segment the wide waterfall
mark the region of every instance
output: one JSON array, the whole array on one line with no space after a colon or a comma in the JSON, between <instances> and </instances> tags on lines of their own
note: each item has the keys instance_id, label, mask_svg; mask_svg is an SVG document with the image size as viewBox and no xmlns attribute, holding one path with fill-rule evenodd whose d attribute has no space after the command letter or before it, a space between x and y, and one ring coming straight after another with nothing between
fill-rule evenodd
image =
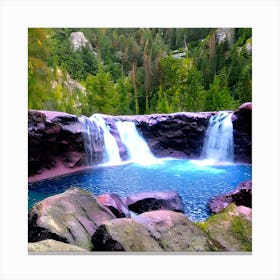
<instances>
[{"instance_id":1,"label":"wide waterfall","mask_svg":"<svg viewBox=\"0 0 280 280\"><path fill-rule=\"evenodd\" d=\"M204 144L202 151L202 158L205 159L212 160L216 162L232 162L234 154L233 139L233 128L231 118L232 114L228 112L222 111L215 115L210 118L208 127L206 132Z\"/></svg>"},{"instance_id":2,"label":"wide waterfall","mask_svg":"<svg viewBox=\"0 0 280 280\"><path fill-rule=\"evenodd\" d=\"M101 163L117 164L121 162L118 146L115 138L110 132L110 127L106 123L102 116L97 114L93 114L90 118L83 116L79 118L80 121L84 129L83 136L84 141L87 160L87 165L93 165Z\"/></svg>"},{"instance_id":3,"label":"wide waterfall","mask_svg":"<svg viewBox=\"0 0 280 280\"><path fill-rule=\"evenodd\" d=\"M128 153L129 159L131 161L143 164L149 164L153 162L153 163L157 161L157 157L156 159L151 152L149 147L143 137L139 134L137 130L134 122L124 121L125 122L119 121L117 123L116 121L116 126L119 132L121 139L121 140L126 147Z\"/></svg>"}]
</instances>

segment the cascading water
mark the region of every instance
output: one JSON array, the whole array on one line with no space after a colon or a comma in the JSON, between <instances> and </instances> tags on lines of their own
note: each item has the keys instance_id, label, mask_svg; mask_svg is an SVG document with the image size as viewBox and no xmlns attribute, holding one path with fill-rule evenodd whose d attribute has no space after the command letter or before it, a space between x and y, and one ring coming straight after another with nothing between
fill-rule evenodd
<instances>
[{"instance_id":1,"label":"cascading water","mask_svg":"<svg viewBox=\"0 0 280 280\"><path fill-rule=\"evenodd\" d=\"M118 121L117 123L116 121L116 126L119 132L121 140L126 147L128 153L129 159L131 161L143 164L149 164L158 160L158 159L154 157L149 148L146 142L143 138L138 132L137 130L134 122L123 121Z\"/></svg>"},{"instance_id":2,"label":"cascading water","mask_svg":"<svg viewBox=\"0 0 280 280\"><path fill-rule=\"evenodd\" d=\"M202 151L202 158L205 159L212 160L216 162L232 162L234 154L233 147L233 128L231 119L232 113L221 111L223 112L218 112L215 116L211 116L209 122L205 137L204 145Z\"/></svg>"},{"instance_id":3,"label":"cascading water","mask_svg":"<svg viewBox=\"0 0 280 280\"><path fill-rule=\"evenodd\" d=\"M83 127L83 132L82 132L85 148L87 164L91 166L96 164L105 163L116 164L121 162L121 159L119 153L117 142L113 136L110 132L110 128L106 124L104 119L99 114L95 114L88 118L84 116L79 117L79 120Z\"/></svg>"},{"instance_id":4,"label":"cascading water","mask_svg":"<svg viewBox=\"0 0 280 280\"><path fill-rule=\"evenodd\" d=\"M104 119L103 119L101 115L95 114L90 117L90 119L94 122L98 124L98 125L103 131L105 151L104 158L103 162L114 164L120 163L122 161L119 153L119 149L115 138L110 132L110 128L106 123Z\"/></svg>"},{"instance_id":5,"label":"cascading water","mask_svg":"<svg viewBox=\"0 0 280 280\"><path fill-rule=\"evenodd\" d=\"M88 117L84 116L80 116L79 120L83 128L82 134L83 138L86 156L87 165L91 166L97 164L102 163L103 157L103 153L104 141L103 132L100 127L95 122L91 121Z\"/></svg>"}]
</instances>

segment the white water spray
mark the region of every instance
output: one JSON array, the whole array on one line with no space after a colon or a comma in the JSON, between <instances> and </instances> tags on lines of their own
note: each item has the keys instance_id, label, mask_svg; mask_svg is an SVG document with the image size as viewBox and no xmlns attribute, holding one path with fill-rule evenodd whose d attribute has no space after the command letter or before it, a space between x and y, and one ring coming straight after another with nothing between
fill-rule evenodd
<instances>
[{"instance_id":1,"label":"white water spray","mask_svg":"<svg viewBox=\"0 0 280 280\"><path fill-rule=\"evenodd\" d=\"M79 118L80 122L83 127L83 136L84 142L87 161L87 165L93 165L102 163L111 164L117 164L121 162L121 158L120 158L118 146L115 138L110 132L110 127L106 124L104 119L99 114L95 114L88 118L84 116Z\"/></svg>"},{"instance_id":2,"label":"white water spray","mask_svg":"<svg viewBox=\"0 0 280 280\"><path fill-rule=\"evenodd\" d=\"M103 130L104 144L105 147L104 152L104 156L103 163L116 164L120 163L122 161L119 153L119 149L115 138L110 132L110 128L106 123L104 119L100 115L96 114L95 114L90 117L90 120L96 123Z\"/></svg>"},{"instance_id":3,"label":"white water spray","mask_svg":"<svg viewBox=\"0 0 280 280\"><path fill-rule=\"evenodd\" d=\"M202 151L202 158L205 159L216 162L232 162L234 154L233 147L233 128L231 118L232 114L227 112L222 111L218 113L210 118L208 127L206 132L204 144Z\"/></svg>"},{"instance_id":4,"label":"white water spray","mask_svg":"<svg viewBox=\"0 0 280 280\"><path fill-rule=\"evenodd\" d=\"M126 122L119 121L117 123L116 121L116 126L119 132L122 142L126 146L129 157L129 161L130 160L137 163L148 165L159 161L158 159L154 157L149 148L146 142L143 138L138 132L134 123L135 122L131 122L125 121Z\"/></svg>"}]
</instances>

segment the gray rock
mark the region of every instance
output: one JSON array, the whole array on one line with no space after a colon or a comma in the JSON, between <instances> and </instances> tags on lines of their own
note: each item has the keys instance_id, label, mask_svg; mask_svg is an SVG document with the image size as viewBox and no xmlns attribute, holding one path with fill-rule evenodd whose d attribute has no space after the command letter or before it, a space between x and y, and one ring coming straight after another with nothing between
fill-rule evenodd
<instances>
[{"instance_id":1,"label":"gray rock","mask_svg":"<svg viewBox=\"0 0 280 280\"><path fill-rule=\"evenodd\" d=\"M70 36L70 40L72 45L74 49L74 50L78 50L82 48L83 47L88 46L93 52L93 49L90 43L83 33L84 32L72 32ZM96 54L95 51L94 53Z\"/></svg>"},{"instance_id":2,"label":"gray rock","mask_svg":"<svg viewBox=\"0 0 280 280\"><path fill-rule=\"evenodd\" d=\"M34 242L46 239L53 239L79 246L87 250L92 250L91 237L97 228L106 221L116 218L109 209L99 203L94 195L91 194L78 188L71 188L63 193L46 198L33 206L29 212L28 227L28 232L29 242Z\"/></svg>"},{"instance_id":3,"label":"gray rock","mask_svg":"<svg viewBox=\"0 0 280 280\"><path fill-rule=\"evenodd\" d=\"M161 252L165 251L174 252L183 252L212 251L217 249L205 234L188 219L184 214L166 210L158 210L144 213L132 219L128 218L123 218L106 222L98 228L92 237L92 242L96 251L119 251L142 252Z\"/></svg>"},{"instance_id":4,"label":"gray rock","mask_svg":"<svg viewBox=\"0 0 280 280\"><path fill-rule=\"evenodd\" d=\"M48 240L44 240L32 243L28 243L28 251L31 252L77 252L86 252L88 251L84 249L77 246L58 241L51 239L46 239Z\"/></svg>"}]
</instances>

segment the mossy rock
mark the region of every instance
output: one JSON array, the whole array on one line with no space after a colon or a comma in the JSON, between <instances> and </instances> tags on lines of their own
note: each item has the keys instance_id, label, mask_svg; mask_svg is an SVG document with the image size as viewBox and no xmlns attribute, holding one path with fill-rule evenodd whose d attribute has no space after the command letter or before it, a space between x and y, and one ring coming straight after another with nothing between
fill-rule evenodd
<instances>
[{"instance_id":1,"label":"mossy rock","mask_svg":"<svg viewBox=\"0 0 280 280\"><path fill-rule=\"evenodd\" d=\"M94 246L94 250L99 251L116 251L139 252L159 252L163 251L157 241L151 236L146 228L142 225L129 218L122 218L114 220L108 221L99 227L94 234L92 238L92 242Z\"/></svg>"},{"instance_id":2,"label":"mossy rock","mask_svg":"<svg viewBox=\"0 0 280 280\"><path fill-rule=\"evenodd\" d=\"M168 210L158 210L144 213L133 218L124 218L107 221L97 229L92 238L92 242L96 251L119 251L142 252L196 252L215 251L217 249L207 235L201 230L182 213L180 213Z\"/></svg>"},{"instance_id":3,"label":"mossy rock","mask_svg":"<svg viewBox=\"0 0 280 280\"><path fill-rule=\"evenodd\" d=\"M221 251L240 252L244 251L248 252L252 251L252 230L251 213L251 209L243 206L237 206L233 203L232 203L218 213L212 215L204 222L198 222L197 225L208 235L210 239L221 247ZM248 209L247 213L243 209Z\"/></svg>"}]
</instances>

